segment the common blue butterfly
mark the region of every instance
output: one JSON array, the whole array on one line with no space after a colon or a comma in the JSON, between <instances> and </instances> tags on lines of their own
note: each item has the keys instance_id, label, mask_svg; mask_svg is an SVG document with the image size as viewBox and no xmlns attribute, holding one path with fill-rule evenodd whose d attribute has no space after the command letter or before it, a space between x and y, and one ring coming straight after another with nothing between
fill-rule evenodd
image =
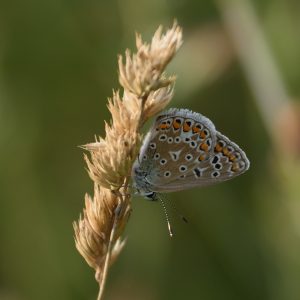
<instances>
[{"instance_id":1,"label":"common blue butterfly","mask_svg":"<svg viewBox=\"0 0 300 300\"><path fill-rule=\"evenodd\" d=\"M233 142L228 138L216 130L214 124L206 117L198 113L185 109L180 109L172 108L157 116L155 121L145 138L138 157L133 166L132 175L134 183L137 193L151 200L157 200L157 193L174 192L192 188L205 186L231 179L245 172L249 168L250 164L244 152Z\"/></svg>"}]
</instances>

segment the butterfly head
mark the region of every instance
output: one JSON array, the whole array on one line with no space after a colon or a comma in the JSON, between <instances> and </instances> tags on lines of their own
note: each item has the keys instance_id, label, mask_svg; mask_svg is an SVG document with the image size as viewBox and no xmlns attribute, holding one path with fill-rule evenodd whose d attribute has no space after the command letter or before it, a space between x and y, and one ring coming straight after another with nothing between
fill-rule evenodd
<instances>
[{"instance_id":1,"label":"butterfly head","mask_svg":"<svg viewBox=\"0 0 300 300\"><path fill-rule=\"evenodd\" d=\"M157 196L156 192L152 191L150 183L148 183L147 178L148 173L141 168L140 164L138 159L137 159L133 167L132 172L132 176L134 180L133 182L133 186L136 190L136 194L140 195L151 201L155 201L157 200Z\"/></svg>"}]
</instances>

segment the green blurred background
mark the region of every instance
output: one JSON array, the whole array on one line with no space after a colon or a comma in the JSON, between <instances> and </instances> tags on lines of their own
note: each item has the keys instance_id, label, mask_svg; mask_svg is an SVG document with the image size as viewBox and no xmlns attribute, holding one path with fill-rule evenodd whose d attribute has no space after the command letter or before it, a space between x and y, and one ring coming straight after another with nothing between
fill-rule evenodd
<instances>
[{"instance_id":1,"label":"green blurred background","mask_svg":"<svg viewBox=\"0 0 300 300\"><path fill-rule=\"evenodd\" d=\"M84 193L93 191L92 183L87 174L81 150L76 146L94 141L94 134L104 135L104 120L110 119L105 101L112 93L112 88L118 88L117 55L127 48L135 49L134 32L139 31L148 41L160 23L169 28L175 17L183 28L185 42L167 71L178 75L174 99L171 106L188 108L202 113L210 118L218 129L240 145L246 152L251 162L251 168L246 174L234 180L215 186L166 195L179 211L189 219L186 225L170 210L175 237L169 238L162 208L158 205L137 197L133 198L133 213L126 230L127 244L119 258L110 271L105 299L185 299L226 300L253 299L292 300L300 299L300 173L299 156L300 35L300 3L295 0L272 0L240 1L243 13L250 13L250 19L240 18L234 10L234 1L159 0L89 1L45 0L13 1L0 2L0 292L0 299L10 300L63 299L95 299L98 291L93 272L74 247L72 221L78 219L84 204ZM242 29L244 50L238 47L239 39L226 25L231 20L238 20L234 28L241 29L245 25L255 29L253 35ZM252 54L253 49L252 69L243 53L248 50ZM261 84L264 93L260 93L257 85ZM281 91L283 96L276 100Z\"/></svg>"}]
</instances>

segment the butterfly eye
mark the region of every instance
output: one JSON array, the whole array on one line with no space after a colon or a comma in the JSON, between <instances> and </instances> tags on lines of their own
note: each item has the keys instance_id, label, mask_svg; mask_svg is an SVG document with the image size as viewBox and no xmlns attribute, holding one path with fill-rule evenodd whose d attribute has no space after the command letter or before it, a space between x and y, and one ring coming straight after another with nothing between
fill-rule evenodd
<instances>
[{"instance_id":1,"label":"butterfly eye","mask_svg":"<svg viewBox=\"0 0 300 300\"><path fill-rule=\"evenodd\" d=\"M134 171L134 172L136 175L140 175L142 173L140 169L138 168L137 167Z\"/></svg>"}]
</instances>

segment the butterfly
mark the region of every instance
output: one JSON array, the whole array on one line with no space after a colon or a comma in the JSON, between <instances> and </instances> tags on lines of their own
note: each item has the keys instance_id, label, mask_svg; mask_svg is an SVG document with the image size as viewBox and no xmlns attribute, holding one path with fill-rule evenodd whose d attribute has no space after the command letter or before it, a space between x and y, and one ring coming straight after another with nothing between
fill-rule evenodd
<instances>
[{"instance_id":1,"label":"butterfly","mask_svg":"<svg viewBox=\"0 0 300 300\"><path fill-rule=\"evenodd\" d=\"M153 125L145 137L138 157L133 165L132 172L133 184L138 194L139 194L150 200L157 200L160 193L175 192L197 187L207 186L228 180L237 177L249 169L250 163L244 151L227 137L216 130L214 124L206 117L199 113L184 109L171 108L157 116Z\"/></svg>"}]
</instances>

